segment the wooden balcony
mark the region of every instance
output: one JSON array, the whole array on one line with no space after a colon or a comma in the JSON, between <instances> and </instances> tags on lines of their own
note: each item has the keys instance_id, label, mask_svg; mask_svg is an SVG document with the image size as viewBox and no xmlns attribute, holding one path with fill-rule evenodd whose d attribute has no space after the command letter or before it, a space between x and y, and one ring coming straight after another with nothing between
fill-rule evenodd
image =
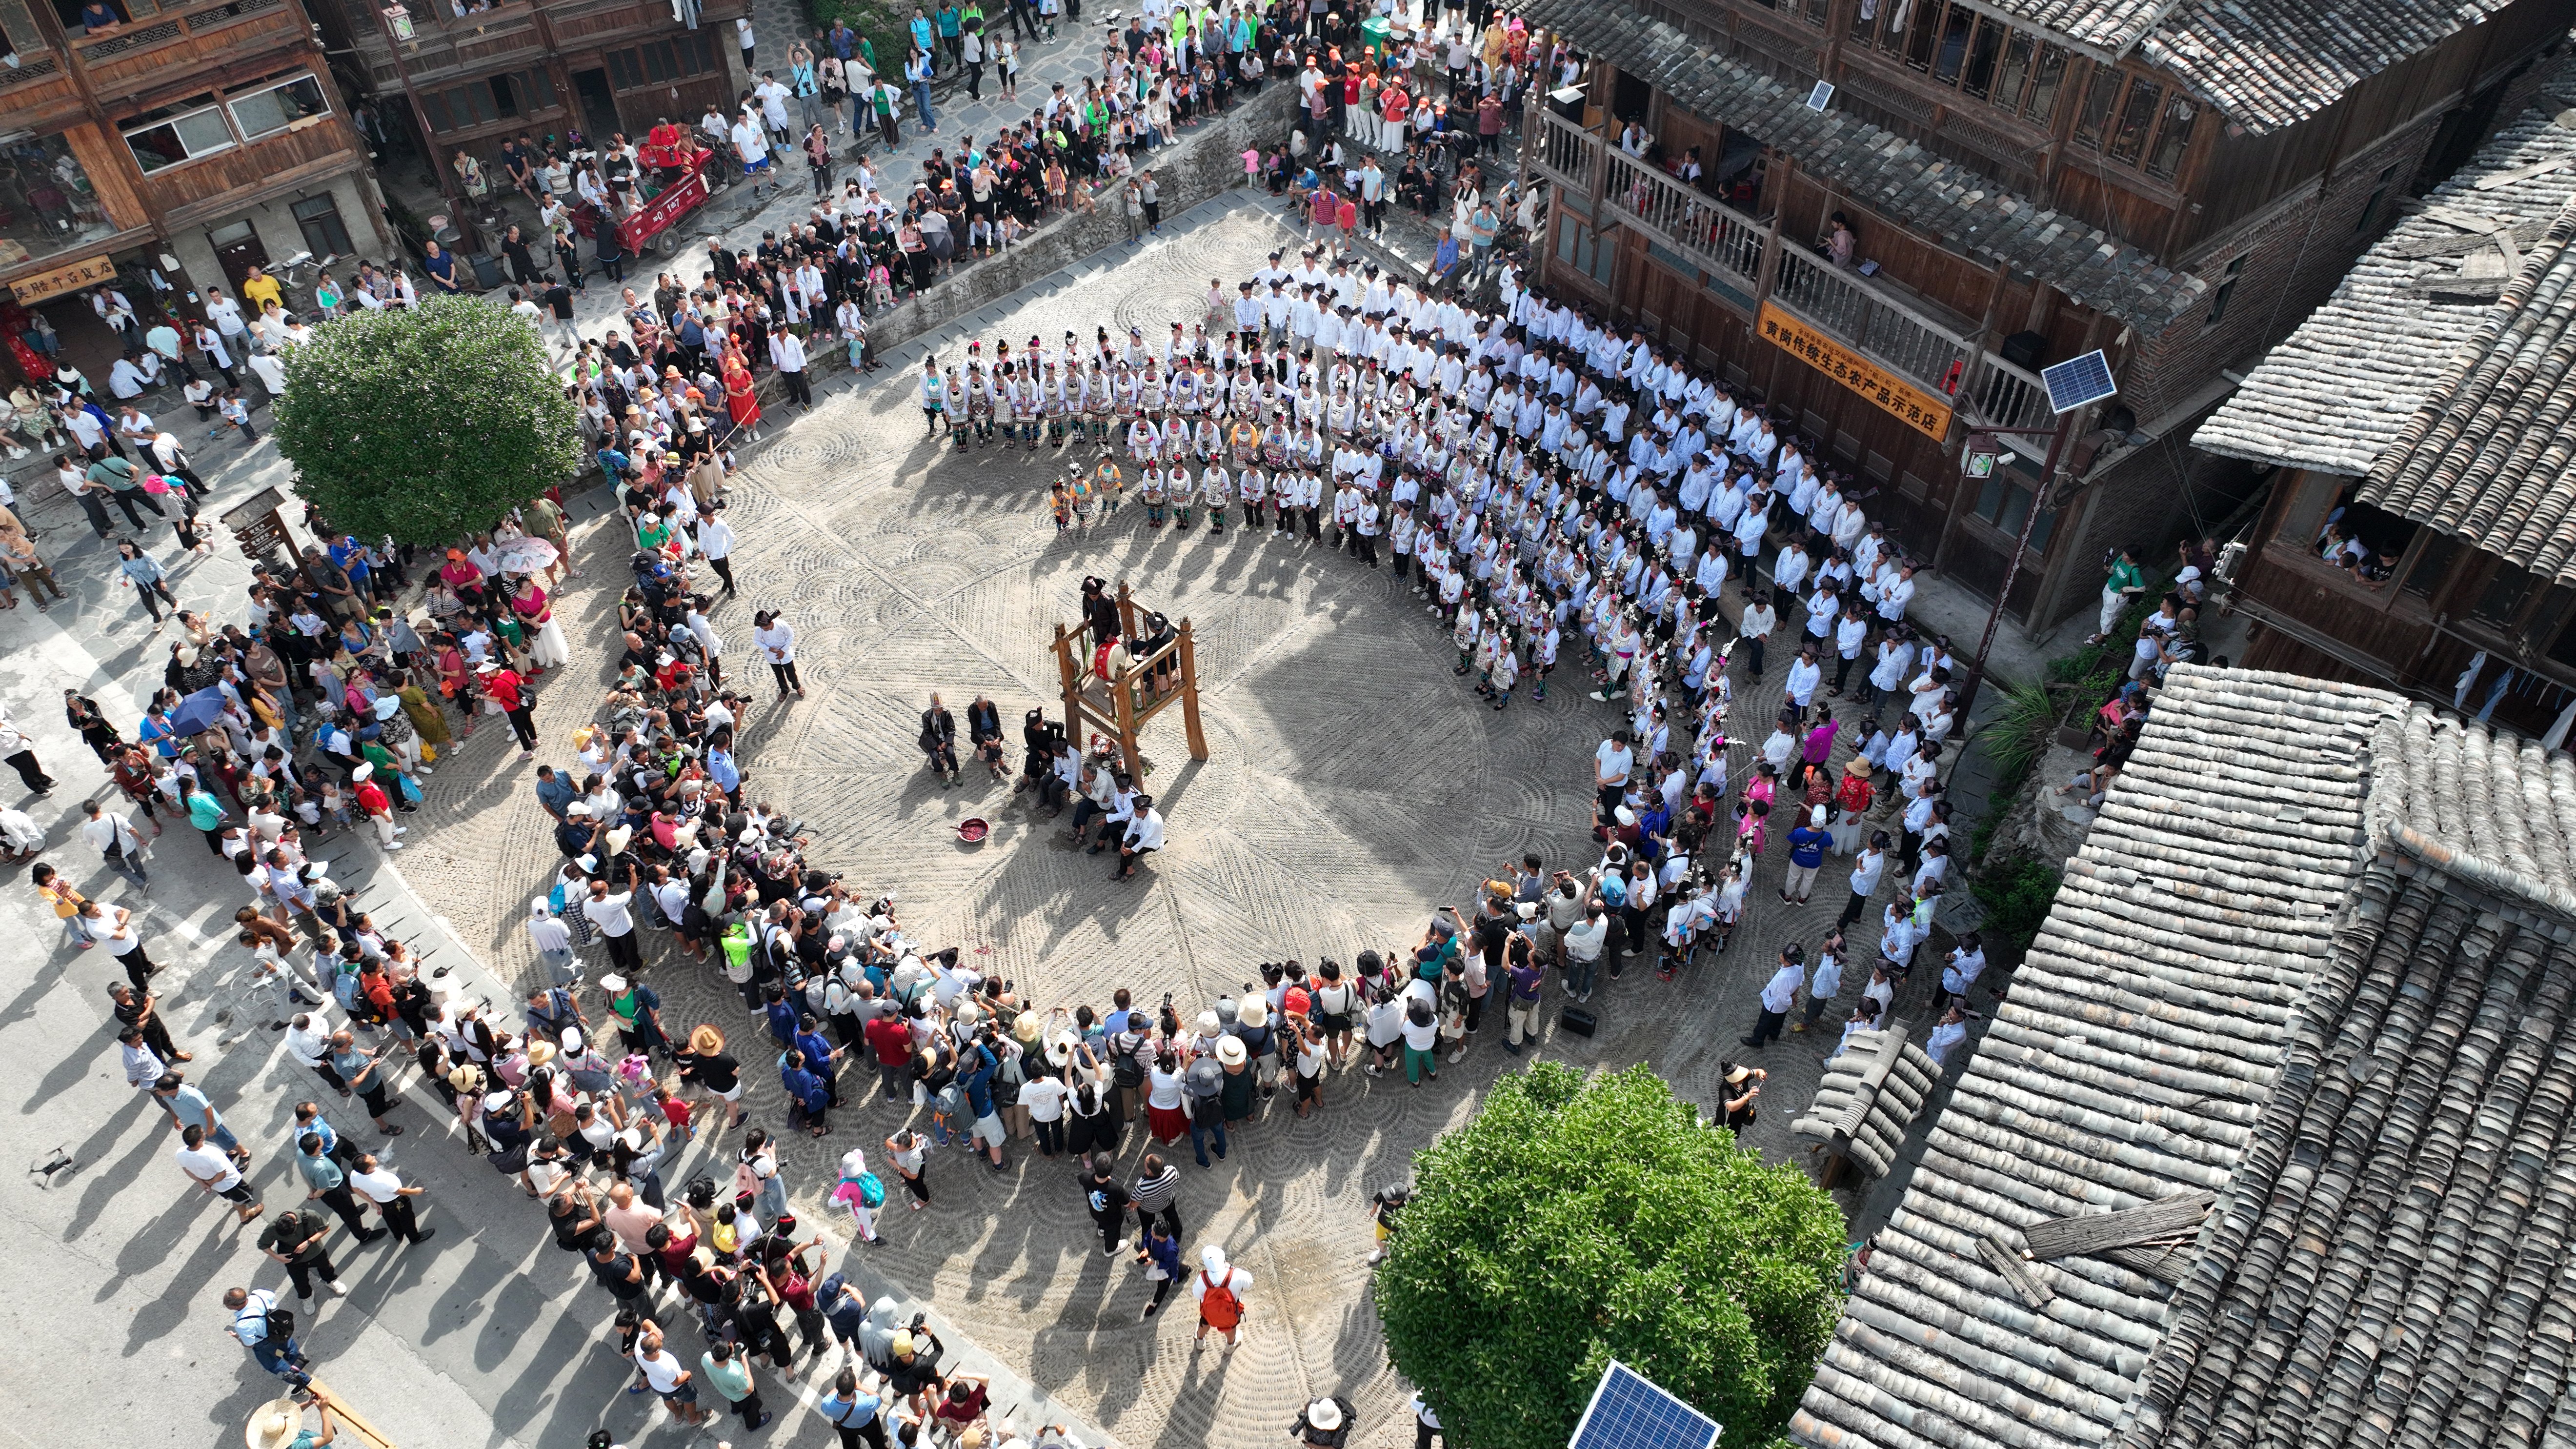
<instances>
[{"instance_id":1,"label":"wooden balcony","mask_svg":"<svg viewBox=\"0 0 2576 1449\"><path fill-rule=\"evenodd\" d=\"M1982 346L1976 325L1887 276L1863 277L1786 238L1773 238L1768 219L1751 216L1606 143L1603 138L1540 104L1528 112L1524 157L1536 171L1573 193L1596 198L1602 223L1632 230L1696 270L1698 284L1752 321L1768 303L1954 406L1971 426L2047 427L2052 417L2039 378Z\"/></svg>"},{"instance_id":2,"label":"wooden balcony","mask_svg":"<svg viewBox=\"0 0 2576 1449\"><path fill-rule=\"evenodd\" d=\"M266 50L311 45L310 32L302 8L290 0L221 0L217 3L168 10L122 26L110 33L72 39L71 48L97 99L109 103L174 77L223 66Z\"/></svg>"},{"instance_id":3,"label":"wooden balcony","mask_svg":"<svg viewBox=\"0 0 2576 1449\"><path fill-rule=\"evenodd\" d=\"M141 193L152 214L168 225L182 225L199 215L245 207L259 194L319 180L364 165L365 150L347 119L335 114L310 119L286 131L209 156L158 171L141 179Z\"/></svg>"},{"instance_id":4,"label":"wooden balcony","mask_svg":"<svg viewBox=\"0 0 2576 1449\"><path fill-rule=\"evenodd\" d=\"M42 132L85 114L85 107L77 77L55 55L21 55L26 64L0 73L0 113L9 116L8 128Z\"/></svg>"}]
</instances>

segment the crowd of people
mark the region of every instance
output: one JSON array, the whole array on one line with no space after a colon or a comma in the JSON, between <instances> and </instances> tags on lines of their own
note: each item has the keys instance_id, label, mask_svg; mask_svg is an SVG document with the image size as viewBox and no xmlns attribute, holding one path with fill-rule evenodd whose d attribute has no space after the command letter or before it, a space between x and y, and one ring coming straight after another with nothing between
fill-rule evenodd
<instances>
[{"instance_id":1,"label":"crowd of people","mask_svg":"<svg viewBox=\"0 0 2576 1449\"><path fill-rule=\"evenodd\" d=\"M1430 992L1429 1017L1451 1027L1524 955L1564 970L1564 989L1579 1004L1626 961L1653 951L1659 977L1673 980L1701 953L1725 951L1767 854L1784 857L1775 891L1792 908L1807 904L1828 856L1852 860L1847 893L1830 927L1784 949L1746 1047L1809 1028L1844 992L1845 932L1866 920L1877 936L1844 1033L1872 1024L1911 969L1952 866L1942 763L1957 730L1960 666L1947 640L1910 619L1917 566L1862 507L1865 491L1764 410L1659 345L1529 290L1506 268L1491 304L1381 273L1355 256L1319 247L1210 294L1206 319L1161 338L1074 335L925 360L917 390L929 430L955 443L1098 448L1050 490L1059 528L1106 519L1133 493L1148 526L1299 537L1392 571L1456 647L1454 670L1494 709L1545 700L1562 661L1593 700L1617 704L1623 720L1595 755L1593 828L1604 854L1588 871L1492 881L1466 918L1494 928L1491 952L1469 952L1454 1010ZM1781 669L1784 698L1764 725L1729 720L1736 688ZM1984 958L1972 935L1947 954L1943 1001L1960 1005ZM1116 810L1130 787L1104 766L1105 783L1097 814ZM1943 1051L1965 1031L1955 1011L1931 1039ZM1363 1012L1389 983L1362 982Z\"/></svg>"}]
</instances>

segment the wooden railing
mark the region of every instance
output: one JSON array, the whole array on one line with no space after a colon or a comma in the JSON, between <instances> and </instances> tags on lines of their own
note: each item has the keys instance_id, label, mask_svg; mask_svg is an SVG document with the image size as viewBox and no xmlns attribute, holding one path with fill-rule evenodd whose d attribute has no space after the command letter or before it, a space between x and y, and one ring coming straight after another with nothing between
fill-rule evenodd
<instances>
[{"instance_id":1,"label":"wooden railing","mask_svg":"<svg viewBox=\"0 0 2576 1449\"><path fill-rule=\"evenodd\" d=\"M1605 149L1600 138L1555 112L1540 95L1532 100L1525 130L1524 159L1548 175L1554 182L1588 198L1593 191Z\"/></svg>"},{"instance_id":2,"label":"wooden railing","mask_svg":"<svg viewBox=\"0 0 2576 1449\"><path fill-rule=\"evenodd\" d=\"M1604 148L1607 177L1603 202L1620 213L1620 221L1685 256L1748 299L1757 294L1767 229L1764 224L1687 185L1658 168L1622 152Z\"/></svg>"},{"instance_id":3,"label":"wooden railing","mask_svg":"<svg viewBox=\"0 0 2576 1449\"><path fill-rule=\"evenodd\" d=\"M1526 114L1524 159L1559 184L1588 196L1598 187L1606 217L1687 259L1703 273L1706 284L1750 311L1775 302L1927 389L1956 399L1967 419L1984 426L2045 429L2054 421L2039 377L1984 349L1967 325L1937 319L1886 281L1862 277L1785 238L1768 289L1763 285L1768 225L1613 147L1536 99Z\"/></svg>"},{"instance_id":4,"label":"wooden railing","mask_svg":"<svg viewBox=\"0 0 2576 1449\"><path fill-rule=\"evenodd\" d=\"M217 64L242 57L254 49L305 39L308 32L300 9L281 0L223 0L214 4L171 12L100 35L74 38L70 46L96 95L108 100L163 80L179 68Z\"/></svg>"},{"instance_id":5,"label":"wooden railing","mask_svg":"<svg viewBox=\"0 0 2576 1449\"><path fill-rule=\"evenodd\" d=\"M1966 402L1985 426L2012 428L2049 428L2056 422L2041 378L1992 352L1985 352L1971 386L1963 391L1961 401Z\"/></svg>"},{"instance_id":6,"label":"wooden railing","mask_svg":"<svg viewBox=\"0 0 2576 1449\"><path fill-rule=\"evenodd\" d=\"M1847 269L1836 267L1814 252L1784 239L1772 299L1790 308L1810 322L1850 342L1879 361L1932 390L1947 393L1955 390L1974 351L1966 338L1891 297Z\"/></svg>"}]
</instances>

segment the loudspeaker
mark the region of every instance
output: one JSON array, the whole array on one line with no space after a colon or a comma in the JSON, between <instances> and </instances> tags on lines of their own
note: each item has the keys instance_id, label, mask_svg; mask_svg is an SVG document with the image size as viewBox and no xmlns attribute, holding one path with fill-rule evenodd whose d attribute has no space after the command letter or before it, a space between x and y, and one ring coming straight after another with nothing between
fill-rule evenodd
<instances>
[{"instance_id":1,"label":"loudspeaker","mask_svg":"<svg viewBox=\"0 0 2576 1449\"><path fill-rule=\"evenodd\" d=\"M1596 1014L1583 1007L1569 1005L1562 1010L1560 1024L1566 1030L1586 1038L1594 1037L1598 1024L1598 1018Z\"/></svg>"}]
</instances>

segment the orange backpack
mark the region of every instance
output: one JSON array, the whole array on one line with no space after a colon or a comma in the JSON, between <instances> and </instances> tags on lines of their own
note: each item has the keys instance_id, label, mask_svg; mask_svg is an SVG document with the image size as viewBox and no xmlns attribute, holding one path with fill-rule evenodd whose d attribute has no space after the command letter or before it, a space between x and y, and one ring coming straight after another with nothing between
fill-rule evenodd
<instances>
[{"instance_id":1,"label":"orange backpack","mask_svg":"<svg viewBox=\"0 0 2576 1449\"><path fill-rule=\"evenodd\" d=\"M1221 1282L1202 1271L1203 1294L1200 1305L1202 1319L1210 1326L1230 1333L1239 1323L1242 1316L1242 1304L1230 1287L1231 1269L1228 1282Z\"/></svg>"}]
</instances>

